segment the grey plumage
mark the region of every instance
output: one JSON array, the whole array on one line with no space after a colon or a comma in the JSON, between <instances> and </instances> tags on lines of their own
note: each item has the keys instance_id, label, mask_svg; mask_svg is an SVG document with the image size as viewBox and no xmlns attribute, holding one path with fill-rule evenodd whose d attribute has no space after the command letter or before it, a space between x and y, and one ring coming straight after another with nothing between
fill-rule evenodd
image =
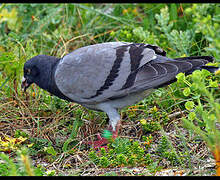
<instances>
[{"instance_id":1,"label":"grey plumage","mask_svg":"<svg viewBox=\"0 0 220 180\"><path fill-rule=\"evenodd\" d=\"M88 108L99 110L106 112L110 119L110 124L114 132L120 117L117 111L120 108L136 103L146 97L155 89L166 85L175 81L175 77L179 72L192 73L194 70L203 68L206 63L214 59L210 56L204 56L181 58L171 59L166 56L166 52L156 46L146 44L119 42L110 42L108 43L104 43L92 45L80 48L68 54L61 59L49 56L41 55L35 57L26 62L24 69L24 76L25 80L29 80L29 84L33 82L55 95L66 100L76 102ZM37 76L33 77L28 76L25 69L30 69L35 67L39 73ZM215 67L211 67L207 70L214 71L218 69ZM38 80L44 77L44 81ZM49 72L42 72L43 69Z\"/></svg>"}]
</instances>

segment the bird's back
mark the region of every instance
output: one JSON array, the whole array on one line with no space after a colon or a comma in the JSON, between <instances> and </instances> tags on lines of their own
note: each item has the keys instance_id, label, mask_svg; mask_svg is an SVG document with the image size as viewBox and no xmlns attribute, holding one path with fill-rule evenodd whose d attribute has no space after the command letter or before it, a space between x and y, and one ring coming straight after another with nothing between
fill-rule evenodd
<instances>
[{"instance_id":1,"label":"bird's back","mask_svg":"<svg viewBox=\"0 0 220 180\"><path fill-rule=\"evenodd\" d=\"M60 61L55 72L55 82L60 91L66 96L74 101L84 104L94 104L104 102L109 100L116 99L127 96L131 94L141 93L146 90L157 88L170 83L174 80L176 75L180 72L190 72L205 65L205 64L213 59L209 56L192 57L173 59L167 58L164 51L158 47L146 44L142 44L121 42L110 42L108 43L104 43L92 45L80 48L63 57Z\"/></svg>"}]
</instances>

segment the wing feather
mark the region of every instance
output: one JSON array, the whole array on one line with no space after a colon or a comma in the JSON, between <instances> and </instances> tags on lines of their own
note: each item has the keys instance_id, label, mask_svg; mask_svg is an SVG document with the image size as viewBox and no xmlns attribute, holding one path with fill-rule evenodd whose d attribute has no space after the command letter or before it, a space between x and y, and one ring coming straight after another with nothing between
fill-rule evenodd
<instances>
[{"instance_id":1,"label":"wing feather","mask_svg":"<svg viewBox=\"0 0 220 180\"><path fill-rule=\"evenodd\" d=\"M145 65L147 63L156 58L154 50L142 44L138 46L133 43L115 42L108 43L103 43L84 47L80 48L65 56L63 58L58 65L55 72L55 76L56 84L60 91L69 98L78 102L100 102L110 97L123 94L124 92L123 90L119 92L118 90L122 88L128 82L130 78L132 73L136 73L138 69ZM135 79L133 77L133 82ZM130 85L130 81L128 84Z\"/></svg>"}]
</instances>

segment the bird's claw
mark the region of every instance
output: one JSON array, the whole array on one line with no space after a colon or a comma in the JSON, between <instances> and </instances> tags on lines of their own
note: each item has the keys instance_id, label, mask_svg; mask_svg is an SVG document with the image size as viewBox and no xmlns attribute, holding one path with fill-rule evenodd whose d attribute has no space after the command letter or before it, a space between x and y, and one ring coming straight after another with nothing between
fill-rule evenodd
<instances>
[{"instance_id":1,"label":"bird's claw","mask_svg":"<svg viewBox=\"0 0 220 180\"><path fill-rule=\"evenodd\" d=\"M91 145L92 145L94 149L98 149L103 148L107 149L107 144L109 143L107 139L102 137L101 136L98 132L97 137L98 140L94 141L89 141L85 143Z\"/></svg>"}]
</instances>

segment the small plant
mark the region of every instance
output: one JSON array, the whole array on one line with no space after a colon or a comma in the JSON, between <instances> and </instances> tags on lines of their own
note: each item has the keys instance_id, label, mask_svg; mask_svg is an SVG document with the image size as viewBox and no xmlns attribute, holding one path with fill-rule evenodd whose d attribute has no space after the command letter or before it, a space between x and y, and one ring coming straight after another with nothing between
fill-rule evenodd
<instances>
[{"instance_id":1,"label":"small plant","mask_svg":"<svg viewBox=\"0 0 220 180\"><path fill-rule=\"evenodd\" d=\"M90 160L97 165L101 167L119 167L128 166L132 167L137 166L146 166L152 163L153 162L150 155L145 152L149 148L150 144L148 146L144 146L144 147L137 141L131 141L127 139L116 138L115 141L110 144L108 144L108 149L106 150L103 148L101 148L100 152L95 152L94 150L90 151L89 156Z\"/></svg>"},{"instance_id":2,"label":"small plant","mask_svg":"<svg viewBox=\"0 0 220 180\"><path fill-rule=\"evenodd\" d=\"M8 152L15 151L19 149L20 146L21 148L22 143L24 143L27 139L28 138L24 138L21 136L17 137L19 138L14 138L6 136L2 136L4 137L0 137L0 151Z\"/></svg>"},{"instance_id":3,"label":"small plant","mask_svg":"<svg viewBox=\"0 0 220 180\"><path fill-rule=\"evenodd\" d=\"M4 154L5 153L0 153L0 158L2 161L2 163L0 165L0 176L39 176L46 175L45 170L45 169L40 166L36 167L33 167L33 166L28 155L28 153L27 148L21 148L21 150L18 150L17 153L17 160L15 161L11 160L8 155Z\"/></svg>"},{"instance_id":4,"label":"small plant","mask_svg":"<svg viewBox=\"0 0 220 180\"><path fill-rule=\"evenodd\" d=\"M159 112L157 107L155 106L148 111L150 112L146 112L147 114L147 116L152 116L152 119L147 120L145 119L141 119L140 122L142 125L144 131L148 132L152 132L160 130L161 125L165 125L167 124L169 119L167 113L165 112Z\"/></svg>"},{"instance_id":5,"label":"small plant","mask_svg":"<svg viewBox=\"0 0 220 180\"><path fill-rule=\"evenodd\" d=\"M148 137L144 136L142 136L142 140L145 142L143 144L148 148L149 148L153 140L153 138L150 134Z\"/></svg>"},{"instance_id":6,"label":"small plant","mask_svg":"<svg viewBox=\"0 0 220 180\"><path fill-rule=\"evenodd\" d=\"M186 77L183 73L177 75L178 83L185 87L183 93L186 97L194 97L190 101L186 101L185 106L189 113L187 118L182 119L186 127L191 130L200 135L210 149L213 155L216 160L217 171L217 175L220 175L219 161L220 155L220 132L218 128L217 129L217 124L220 123L220 104L215 100L217 95L219 97L219 89L218 85L219 79L219 74L215 77L212 76L211 73L206 70L198 71L198 70L193 72L191 76ZM206 105L203 104L206 102Z\"/></svg>"},{"instance_id":7,"label":"small plant","mask_svg":"<svg viewBox=\"0 0 220 180\"><path fill-rule=\"evenodd\" d=\"M174 165L176 165L180 163L178 158L176 154L173 150L173 149L170 145L167 139L167 137L163 136L162 137L158 146L157 153L159 154L160 158L165 158L169 161Z\"/></svg>"}]
</instances>

